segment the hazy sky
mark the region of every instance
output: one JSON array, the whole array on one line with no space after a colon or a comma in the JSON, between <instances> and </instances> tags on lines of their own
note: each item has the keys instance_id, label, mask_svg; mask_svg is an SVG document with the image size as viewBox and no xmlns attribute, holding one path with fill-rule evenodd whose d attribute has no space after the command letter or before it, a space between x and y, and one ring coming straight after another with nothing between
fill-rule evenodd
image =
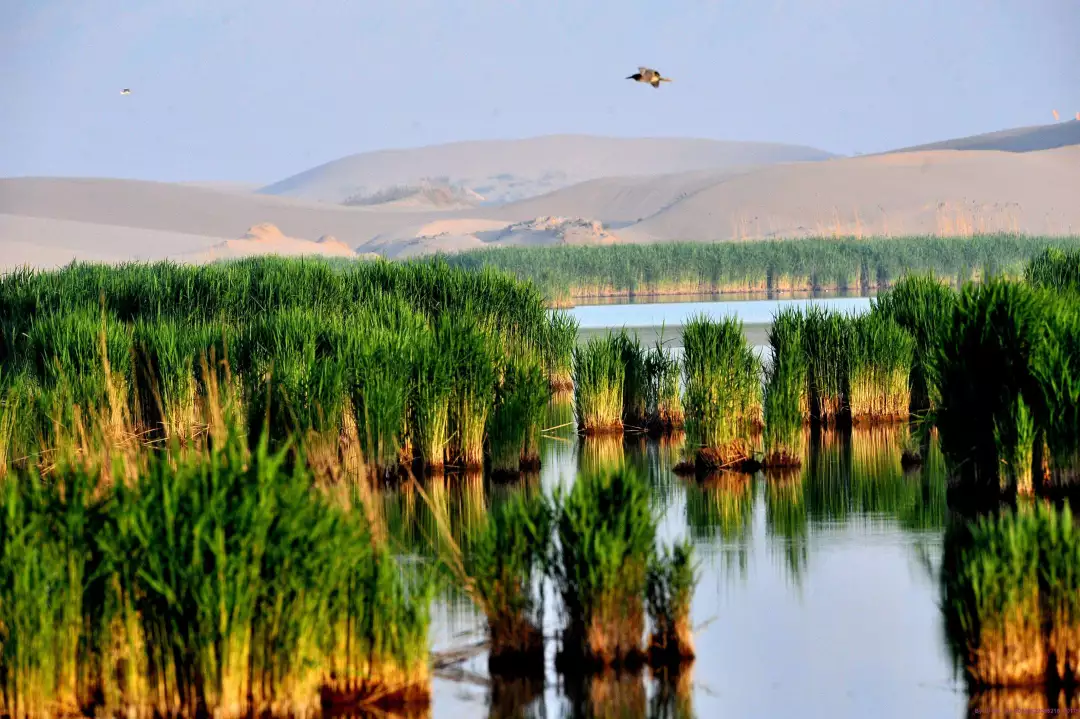
<instances>
[{"instance_id":1,"label":"hazy sky","mask_svg":"<svg viewBox=\"0 0 1080 719\"><path fill-rule=\"evenodd\" d=\"M461 140L575 133L623 136L683 136L799 143L842 153L869 152L1009 127L1050 122L1052 109L1070 119L1080 108L1080 0L619 0L5 0L0 3L0 176L72 175L174 180L273 181L338 157L368 150ZM657 90L624 79L640 64L656 67L676 81Z\"/></svg>"}]
</instances>

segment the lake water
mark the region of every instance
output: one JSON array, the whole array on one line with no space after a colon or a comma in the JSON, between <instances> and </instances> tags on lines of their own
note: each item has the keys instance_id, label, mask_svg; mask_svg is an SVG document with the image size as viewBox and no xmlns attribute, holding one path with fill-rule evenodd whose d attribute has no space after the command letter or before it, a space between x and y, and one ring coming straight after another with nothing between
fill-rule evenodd
<instances>
[{"instance_id":1,"label":"lake water","mask_svg":"<svg viewBox=\"0 0 1080 719\"><path fill-rule=\"evenodd\" d=\"M577 716L676 717L959 717L968 715L968 695L951 659L939 607L938 567L946 515L944 470L940 455L933 446L923 468L906 474L899 463L902 427L807 438L803 468L783 476L737 475L708 484L676 477L670 469L680 458L682 440L610 439L579 441L571 427L564 427L544 441L538 481L545 490L572 483L581 468L624 459L648 475L664 538L691 537L702 571L692 610L698 657L672 708L657 701L659 686L647 674L593 691L612 705L590 712L577 709L571 699L581 688L561 685L550 657L547 684L531 698L507 699L513 688L489 683L482 653L458 666L453 677L436 675L432 717L568 717ZM717 315L732 313L757 324L767 323L778 303L724 303L575 307L583 327L676 325L698 310ZM436 651L463 647L483 639L483 622L465 599L446 597L435 607L433 639ZM515 487L447 480L442 494L456 532L468 532L467 524ZM552 404L548 427L573 420L569 404ZM823 301L844 310L865 311L866 299ZM545 635L554 636L561 625L553 605L547 607ZM409 498L390 494L386 500L400 518Z\"/></svg>"}]
</instances>

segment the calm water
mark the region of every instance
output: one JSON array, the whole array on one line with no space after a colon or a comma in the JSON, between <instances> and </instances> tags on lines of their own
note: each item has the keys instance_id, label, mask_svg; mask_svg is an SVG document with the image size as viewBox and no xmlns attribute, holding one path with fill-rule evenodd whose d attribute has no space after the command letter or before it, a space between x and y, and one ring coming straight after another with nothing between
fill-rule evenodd
<instances>
[{"instance_id":1,"label":"calm water","mask_svg":"<svg viewBox=\"0 0 1080 719\"><path fill-rule=\"evenodd\" d=\"M703 574L692 603L698 656L674 710L659 708L656 686L648 674L607 689L623 709L610 708L608 716L647 717L966 717L969 701L961 680L955 675L939 612L937 572L946 513L943 464L933 447L924 468L906 475L899 466L901 428L809 438L803 468L785 476L736 476L709 484L676 478L670 468L680 459L681 439L659 441L634 438L578 441L571 426L544 441L541 473L532 479L546 490L572 483L580 469L625 458L648 475L665 538L692 537ZM572 717L589 715L575 710L569 697L576 687L562 687L552 667L544 689L507 700L508 687L489 685L484 654L457 666L455 678L436 677L432 716L438 718L486 716ZM670 323L700 309L767 321L777 303L715 303L707 305L576 308L584 324L634 317L645 326L662 318ZM454 535L464 538L489 506L521 487L491 486L484 482L449 479L431 495L445 503ZM483 638L483 622L466 600L446 596L435 608L433 638L436 651L464 647ZM433 520L420 499L394 493L386 498L392 534L424 553L425 537L434 536ZM570 405L552 405L548 427L572 420ZM550 601L544 632L551 637L561 625ZM859 301L841 300L843 308L859 309Z\"/></svg>"},{"instance_id":2,"label":"calm water","mask_svg":"<svg viewBox=\"0 0 1080 719\"><path fill-rule=\"evenodd\" d=\"M662 336L667 347L681 347L680 327L691 317L697 314L705 314L713 318L736 317L742 321L747 339L756 346L764 346L767 342L767 330L776 311L787 306L805 307L813 305L846 313L862 314L870 309L870 297L844 297L840 298L810 298L775 300L670 302L579 306L566 311L579 320L579 340L584 341L593 336L605 333L608 329L624 327L635 330L645 345L649 345Z\"/></svg>"}]
</instances>

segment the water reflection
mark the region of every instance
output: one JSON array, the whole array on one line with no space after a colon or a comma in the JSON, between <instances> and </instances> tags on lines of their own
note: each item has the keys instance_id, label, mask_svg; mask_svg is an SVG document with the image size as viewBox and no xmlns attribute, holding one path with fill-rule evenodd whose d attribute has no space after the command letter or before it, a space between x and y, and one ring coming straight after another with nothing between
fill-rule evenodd
<instances>
[{"instance_id":1,"label":"water reflection","mask_svg":"<svg viewBox=\"0 0 1080 719\"><path fill-rule=\"evenodd\" d=\"M851 433L807 433L803 466L789 472L754 475L721 473L702 481L678 478L671 470L684 454L685 437L649 438L645 436L578 438L572 426L554 429L572 419L572 409L566 401L551 403L546 420L540 472L513 482L492 483L479 476L448 475L382 494L382 508L389 536L411 556L434 561L452 542L465 550L493 507L518 492L548 491L574 482L579 472L627 463L648 476L664 540L688 535L695 543L704 573L692 605L700 654L693 673L665 680L638 675L577 678L574 686L555 673L549 657L546 686L490 682L478 693L441 679L436 685L433 716L547 717L662 717L770 715L963 716L968 709L967 695L956 678L939 616L937 579L942 533L947 517L943 460L933 439L923 453L923 466L906 473L900 463L901 450L909 440L907 427L859 429ZM433 610L433 641L438 649L456 648L483 639L484 622L468 599L448 582ZM547 592L544 627L550 637L560 624L555 596ZM1005 706L1016 697L1001 694L972 697L972 706ZM472 673L486 677L486 654L470 663Z\"/></svg>"}]
</instances>

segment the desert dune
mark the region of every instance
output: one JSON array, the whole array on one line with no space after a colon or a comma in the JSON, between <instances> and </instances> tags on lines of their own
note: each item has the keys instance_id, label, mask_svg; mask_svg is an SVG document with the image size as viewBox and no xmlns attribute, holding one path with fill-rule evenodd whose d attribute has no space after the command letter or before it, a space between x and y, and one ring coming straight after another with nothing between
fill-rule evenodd
<instances>
[{"instance_id":1,"label":"desert dune","mask_svg":"<svg viewBox=\"0 0 1080 719\"><path fill-rule=\"evenodd\" d=\"M1080 233L1080 143L1052 149L1023 152L961 149L908 150L878 155L629 175L612 174L504 204L447 207L440 198L469 197L470 190L451 183L418 185L437 192L411 193L410 186L388 185L374 195L376 202L351 206L238 190L235 185L216 186L86 178L0 178L0 268L24 264L54 266L75 259L110 261L173 258L195 261L266 253L353 256L357 251L397 258L498 246L745 240L830 235L959 235L1003 231L1053 235ZM661 163L661 149L681 146L675 141L641 141L649 152L596 166L596 172L690 163L692 158L681 150ZM494 167L495 159L462 155L462 148L503 147L497 143L461 143L435 153L441 163L464 157L460 177L478 167ZM395 179L389 158L426 156L391 152L375 163ZM540 160L522 149L521 176ZM567 177L586 167L576 160L560 166ZM532 152L551 138L517 142ZM1029 127L999 137L1033 137ZM1070 132L1078 122L1046 126ZM424 160L433 171L453 168ZM718 143L727 152L735 143Z\"/></svg>"}]
</instances>

